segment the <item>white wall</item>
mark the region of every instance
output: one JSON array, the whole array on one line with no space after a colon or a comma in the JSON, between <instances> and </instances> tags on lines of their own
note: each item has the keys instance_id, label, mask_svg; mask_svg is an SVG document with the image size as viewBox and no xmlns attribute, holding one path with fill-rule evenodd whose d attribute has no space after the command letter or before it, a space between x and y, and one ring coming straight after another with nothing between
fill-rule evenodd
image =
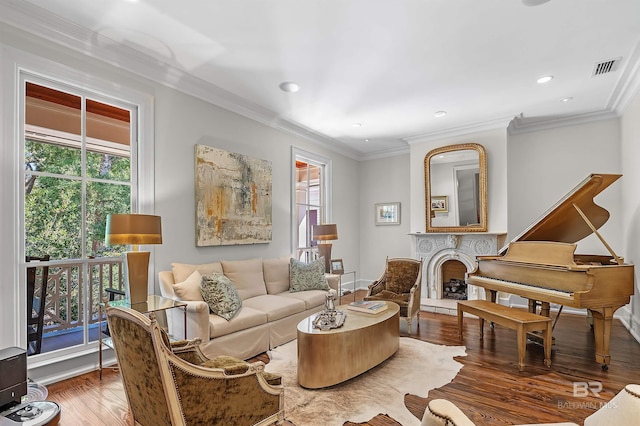
<instances>
[{"instance_id":1,"label":"white wall","mask_svg":"<svg viewBox=\"0 0 640 426\"><path fill-rule=\"evenodd\" d=\"M357 267L358 259L358 163L332 152L313 143L250 120L211 104L159 85L156 89L156 195L156 211L163 219L163 245L155 247L156 259L156 272L170 269L171 262L204 263L222 259L244 259L252 257L273 257L289 254L291 250L290 244L291 150L292 144L331 159L333 172L333 220L338 226L339 239L333 242L333 257L343 258L345 264ZM263 244L211 247L195 247L194 153L196 144L212 146L266 160L272 161L273 181L273 238L271 243Z\"/></svg>"},{"instance_id":2,"label":"white wall","mask_svg":"<svg viewBox=\"0 0 640 426\"><path fill-rule=\"evenodd\" d=\"M625 257L625 261L629 263L640 264L640 169L638 165L640 158L640 91L638 91L627 107L621 119L621 146L622 168L624 175L621 185L623 195L622 199L623 241L621 248L622 253ZM640 286L638 286L638 274L640 270L636 269L636 294L632 297L632 302L622 311L620 316L630 329L636 340L640 341Z\"/></svg>"},{"instance_id":3,"label":"white wall","mask_svg":"<svg viewBox=\"0 0 640 426\"><path fill-rule=\"evenodd\" d=\"M595 122L509 136L507 145L508 219L508 241L515 237L588 176L593 173L621 173L621 157L619 139L619 119L610 119ZM610 212L610 219L599 231L609 244L622 255L622 213L620 209L622 183L627 177L623 177L596 197L596 202ZM608 253L596 236L593 235L579 243L577 253Z\"/></svg>"},{"instance_id":4,"label":"white wall","mask_svg":"<svg viewBox=\"0 0 640 426\"><path fill-rule=\"evenodd\" d=\"M358 272L359 287L364 287L379 277L384 272L386 257L411 257L410 218L410 191L409 168L409 154L362 162L360 166L359 185L361 189L359 198L360 232L360 266ZM374 212L375 204L386 202L401 202L401 216L400 225L375 225L375 216Z\"/></svg>"}]
</instances>

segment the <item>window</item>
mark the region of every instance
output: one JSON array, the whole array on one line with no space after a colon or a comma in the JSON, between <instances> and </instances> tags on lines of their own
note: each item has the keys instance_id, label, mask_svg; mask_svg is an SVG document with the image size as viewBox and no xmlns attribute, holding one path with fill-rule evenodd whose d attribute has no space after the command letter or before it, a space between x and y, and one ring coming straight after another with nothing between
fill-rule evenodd
<instances>
[{"instance_id":1,"label":"window","mask_svg":"<svg viewBox=\"0 0 640 426\"><path fill-rule=\"evenodd\" d=\"M311 240L312 234L311 230L313 225L330 222L329 196L331 165L329 160L313 154L294 148L293 153L293 180L292 209L294 229L292 234L294 239L293 244L295 254L298 259L307 262L312 260L317 256L316 242Z\"/></svg>"},{"instance_id":2,"label":"window","mask_svg":"<svg viewBox=\"0 0 640 426\"><path fill-rule=\"evenodd\" d=\"M137 123L137 106L73 87L25 74L21 78L24 92L22 109L24 113L23 166L24 178L23 219L24 251L26 256L50 256L42 345L42 353L73 347L81 347L97 339L97 324L98 306L106 288L122 288L121 254L125 247L110 247L103 245L106 216L110 213L126 213L137 210L132 203L137 197L136 139Z\"/></svg>"}]
</instances>

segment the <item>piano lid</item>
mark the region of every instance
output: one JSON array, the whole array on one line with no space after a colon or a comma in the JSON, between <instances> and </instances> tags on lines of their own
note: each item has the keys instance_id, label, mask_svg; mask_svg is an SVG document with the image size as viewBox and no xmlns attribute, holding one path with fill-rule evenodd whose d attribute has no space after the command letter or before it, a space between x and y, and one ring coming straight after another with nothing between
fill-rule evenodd
<instances>
[{"instance_id":1,"label":"piano lid","mask_svg":"<svg viewBox=\"0 0 640 426\"><path fill-rule=\"evenodd\" d=\"M574 204L581 210L595 228L596 230L606 223L610 216L607 210L595 204L593 199L601 192L622 176L618 174L592 174L583 181L515 238L510 242L521 241L551 241L569 243L575 243L590 235L593 231L574 206ZM507 250L508 245L499 250L499 254L503 254Z\"/></svg>"}]
</instances>

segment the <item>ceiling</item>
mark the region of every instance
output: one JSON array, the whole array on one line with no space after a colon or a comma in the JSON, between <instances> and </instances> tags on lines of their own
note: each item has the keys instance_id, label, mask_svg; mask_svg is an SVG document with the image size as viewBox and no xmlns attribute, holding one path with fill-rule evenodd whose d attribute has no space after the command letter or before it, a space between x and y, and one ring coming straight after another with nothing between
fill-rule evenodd
<instances>
[{"instance_id":1,"label":"ceiling","mask_svg":"<svg viewBox=\"0 0 640 426\"><path fill-rule=\"evenodd\" d=\"M96 53L103 49L105 61L118 62L113 52L119 50L132 59L125 66L136 71L136 60L149 57L162 66L170 85L187 90L197 82L196 96L216 98L221 106L253 118L339 148L355 157L366 158L406 150L410 143L487 128L505 128L515 116L521 127L617 113L627 91L638 85L640 57L640 0L552 0L537 6L527 6L520 0L363 0L136 0L87 1L83 0L8 0L4 8L20 9L56 30L49 33L82 39L87 29L95 36L84 42L82 49ZM595 64L619 58L612 71L593 76ZM292 80L301 86L297 93L282 92L278 84ZM541 85L535 81L543 75L554 75L552 81ZM437 111L447 111L445 117L434 117ZM169 80L177 72L185 78Z\"/></svg>"}]
</instances>

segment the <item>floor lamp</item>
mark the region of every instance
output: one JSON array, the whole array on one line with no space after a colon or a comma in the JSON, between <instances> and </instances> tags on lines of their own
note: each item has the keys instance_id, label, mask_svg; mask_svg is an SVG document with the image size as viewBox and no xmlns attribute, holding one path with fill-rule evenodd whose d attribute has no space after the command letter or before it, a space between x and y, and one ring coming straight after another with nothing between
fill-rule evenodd
<instances>
[{"instance_id":1,"label":"floor lamp","mask_svg":"<svg viewBox=\"0 0 640 426\"><path fill-rule=\"evenodd\" d=\"M105 236L105 244L110 245L133 245L133 250L122 253L123 259L126 298L130 300L131 304L146 302L148 297L148 276L150 251L138 251L138 245L149 244L162 244L161 221L160 216L137 214L112 214L107 216Z\"/></svg>"},{"instance_id":2,"label":"floor lamp","mask_svg":"<svg viewBox=\"0 0 640 426\"><path fill-rule=\"evenodd\" d=\"M332 244L326 241L336 240L338 239L337 226L336 224L324 224L320 225L312 225L312 240L318 241L318 252L320 256L325 258L325 272L330 273L330 265Z\"/></svg>"}]
</instances>

